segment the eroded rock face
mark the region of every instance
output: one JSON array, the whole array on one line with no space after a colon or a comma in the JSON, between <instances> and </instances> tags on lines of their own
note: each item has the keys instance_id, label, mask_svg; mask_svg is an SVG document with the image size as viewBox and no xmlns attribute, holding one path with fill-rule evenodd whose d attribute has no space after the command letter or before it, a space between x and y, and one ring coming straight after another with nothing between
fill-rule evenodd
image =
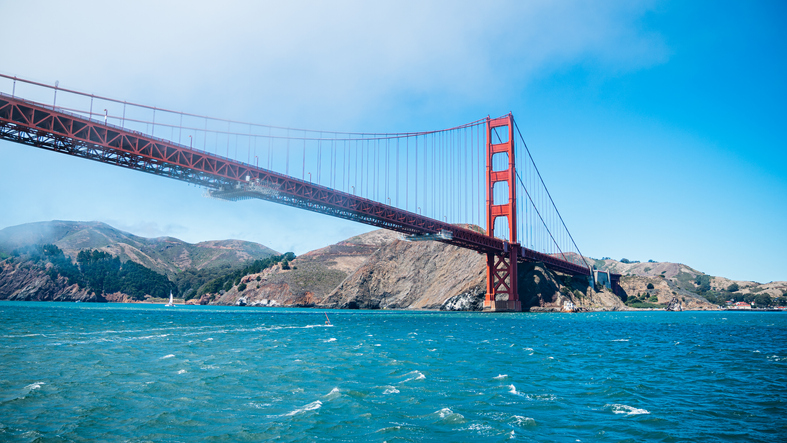
<instances>
[{"instance_id":1,"label":"eroded rock face","mask_svg":"<svg viewBox=\"0 0 787 443\"><path fill-rule=\"evenodd\" d=\"M518 283L520 300L522 304L523 310L530 310L533 308L558 308L562 307L563 303L560 296L560 288L554 275L545 270L542 266L534 264L524 263L519 265Z\"/></svg>"},{"instance_id":2,"label":"eroded rock face","mask_svg":"<svg viewBox=\"0 0 787 443\"><path fill-rule=\"evenodd\" d=\"M327 307L373 309L387 308L394 309L440 309L448 299L466 293L476 293L475 288L485 287L485 257L473 251L463 249L437 242L409 242L397 239L380 247L370 257L319 304ZM476 305L468 301L461 303L457 301L456 306Z\"/></svg>"},{"instance_id":3,"label":"eroded rock face","mask_svg":"<svg viewBox=\"0 0 787 443\"><path fill-rule=\"evenodd\" d=\"M479 311L483 310L483 304L485 297L486 290L485 286L478 286L466 292L459 294L448 299L441 305L440 310L449 311Z\"/></svg>"},{"instance_id":4,"label":"eroded rock face","mask_svg":"<svg viewBox=\"0 0 787 443\"><path fill-rule=\"evenodd\" d=\"M29 262L16 262L10 263L8 259L0 263L0 300L35 301L72 301L95 302L106 302L105 298L94 293L88 293L85 289L81 289L75 284L69 285L66 278L59 276L53 281L47 273L47 269Z\"/></svg>"},{"instance_id":5,"label":"eroded rock face","mask_svg":"<svg viewBox=\"0 0 787 443\"><path fill-rule=\"evenodd\" d=\"M519 294L522 301L523 310L534 312L553 312L562 311L567 302L571 302L579 311L622 310L628 309L619 297L605 288L599 292L590 287L587 277L581 276L568 276L552 272L539 263L520 263L519 268Z\"/></svg>"}]
</instances>

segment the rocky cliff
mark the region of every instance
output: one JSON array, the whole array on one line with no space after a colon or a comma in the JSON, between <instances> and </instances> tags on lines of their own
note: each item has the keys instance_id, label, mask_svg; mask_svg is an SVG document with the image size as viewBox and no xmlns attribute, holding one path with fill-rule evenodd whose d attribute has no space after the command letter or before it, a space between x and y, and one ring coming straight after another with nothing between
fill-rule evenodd
<instances>
[{"instance_id":1,"label":"rocky cliff","mask_svg":"<svg viewBox=\"0 0 787 443\"><path fill-rule=\"evenodd\" d=\"M404 309L439 309L447 300L460 294L485 292L485 258L473 251L437 242L410 242L398 239L394 239L379 248L319 304L330 307L377 309L381 308Z\"/></svg>"},{"instance_id":2,"label":"rocky cliff","mask_svg":"<svg viewBox=\"0 0 787 443\"><path fill-rule=\"evenodd\" d=\"M478 253L437 242L410 242L400 239L398 234L383 230L377 230L301 256L289 264L291 269L284 269L279 265L256 274L245 276L239 285L221 294L209 294L202 298L201 303L232 304L259 306L316 306L329 308L370 309L414 309L481 310L486 291L486 257ZM585 278L574 279L550 272L541 266L533 264L521 264L519 268L520 296L524 309L536 311L559 311L568 300L585 310L608 310L627 309L620 299L609 291L594 292Z\"/></svg>"},{"instance_id":3,"label":"rocky cliff","mask_svg":"<svg viewBox=\"0 0 787 443\"><path fill-rule=\"evenodd\" d=\"M14 262L10 260L0 261L0 300L31 301L77 301L102 302L106 301L103 297L88 293L86 290L79 288L76 284L70 285L64 277L58 277L54 280L47 274L45 269L27 262Z\"/></svg>"}]
</instances>

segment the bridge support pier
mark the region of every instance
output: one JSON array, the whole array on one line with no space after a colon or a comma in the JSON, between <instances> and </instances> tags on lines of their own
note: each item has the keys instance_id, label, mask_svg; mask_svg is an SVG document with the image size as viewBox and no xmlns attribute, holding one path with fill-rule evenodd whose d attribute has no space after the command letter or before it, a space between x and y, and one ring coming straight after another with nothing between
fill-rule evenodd
<instances>
[{"instance_id":1,"label":"bridge support pier","mask_svg":"<svg viewBox=\"0 0 787 443\"><path fill-rule=\"evenodd\" d=\"M487 119L486 130L486 175L487 235L496 236L495 228L498 221L505 222L499 227L508 227L508 237L502 252L487 252L487 290L483 311L522 311L518 295L517 275L518 271L517 262L521 247L517 242L516 201L516 181L513 116L509 114L503 117L495 119ZM496 193L495 184L500 185ZM497 161L492 164L496 156Z\"/></svg>"},{"instance_id":2,"label":"bridge support pier","mask_svg":"<svg viewBox=\"0 0 787 443\"><path fill-rule=\"evenodd\" d=\"M517 312L521 311L521 303L518 296L518 285L517 276L518 272L517 259L519 245L508 245L508 253L501 254L487 253L487 291L483 309L484 311L495 312Z\"/></svg>"}]
</instances>

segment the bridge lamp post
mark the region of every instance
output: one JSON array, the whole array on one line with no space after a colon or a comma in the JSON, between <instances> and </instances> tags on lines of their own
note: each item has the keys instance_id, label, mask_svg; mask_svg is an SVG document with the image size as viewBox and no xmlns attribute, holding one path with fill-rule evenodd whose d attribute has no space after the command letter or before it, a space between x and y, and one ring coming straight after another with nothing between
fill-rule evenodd
<instances>
[{"instance_id":1,"label":"bridge lamp post","mask_svg":"<svg viewBox=\"0 0 787 443\"><path fill-rule=\"evenodd\" d=\"M193 148L193 142L192 135L189 135L190 143L190 148Z\"/></svg>"},{"instance_id":2,"label":"bridge lamp post","mask_svg":"<svg viewBox=\"0 0 787 443\"><path fill-rule=\"evenodd\" d=\"M255 155L255 159L256 167L259 168L258 161L258 157L259 156Z\"/></svg>"},{"instance_id":3,"label":"bridge lamp post","mask_svg":"<svg viewBox=\"0 0 787 443\"><path fill-rule=\"evenodd\" d=\"M309 172L306 173L309 175L309 180L310 184L312 182L311 173Z\"/></svg>"},{"instance_id":4,"label":"bridge lamp post","mask_svg":"<svg viewBox=\"0 0 787 443\"><path fill-rule=\"evenodd\" d=\"M352 190L352 194L355 195L355 186L351 186Z\"/></svg>"},{"instance_id":5,"label":"bridge lamp post","mask_svg":"<svg viewBox=\"0 0 787 443\"><path fill-rule=\"evenodd\" d=\"M108 117L108 111L105 107L104 112L105 110L105 117L104 124L107 125Z\"/></svg>"}]
</instances>

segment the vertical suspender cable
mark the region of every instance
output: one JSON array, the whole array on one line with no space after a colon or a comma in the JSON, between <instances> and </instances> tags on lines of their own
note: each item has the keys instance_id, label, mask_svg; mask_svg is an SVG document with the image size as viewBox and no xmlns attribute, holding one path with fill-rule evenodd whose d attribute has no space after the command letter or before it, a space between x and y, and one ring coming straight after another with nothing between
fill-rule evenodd
<instances>
[{"instance_id":1,"label":"vertical suspender cable","mask_svg":"<svg viewBox=\"0 0 787 443\"><path fill-rule=\"evenodd\" d=\"M405 181L406 184L405 189L405 210L409 210L409 136L406 136L406 156L405 163L406 167L405 170L406 174Z\"/></svg>"},{"instance_id":2,"label":"vertical suspender cable","mask_svg":"<svg viewBox=\"0 0 787 443\"><path fill-rule=\"evenodd\" d=\"M399 207L399 158L400 150L399 152L400 139L398 136L396 139L396 176L395 174L396 180L396 207Z\"/></svg>"},{"instance_id":3,"label":"vertical suspender cable","mask_svg":"<svg viewBox=\"0 0 787 443\"><path fill-rule=\"evenodd\" d=\"M419 179L418 172L418 134L415 137L415 169L414 176L415 180L414 187L415 192L414 199L414 205L416 212L418 209L418 177Z\"/></svg>"},{"instance_id":4,"label":"vertical suspender cable","mask_svg":"<svg viewBox=\"0 0 787 443\"><path fill-rule=\"evenodd\" d=\"M389 166L388 164L390 155L389 152L390 143L390 139L386 133L386 145L385 170L385 193L384 195L385 203L388 204L387 200L389 196Z\"/></svg>"}]
</instances>

